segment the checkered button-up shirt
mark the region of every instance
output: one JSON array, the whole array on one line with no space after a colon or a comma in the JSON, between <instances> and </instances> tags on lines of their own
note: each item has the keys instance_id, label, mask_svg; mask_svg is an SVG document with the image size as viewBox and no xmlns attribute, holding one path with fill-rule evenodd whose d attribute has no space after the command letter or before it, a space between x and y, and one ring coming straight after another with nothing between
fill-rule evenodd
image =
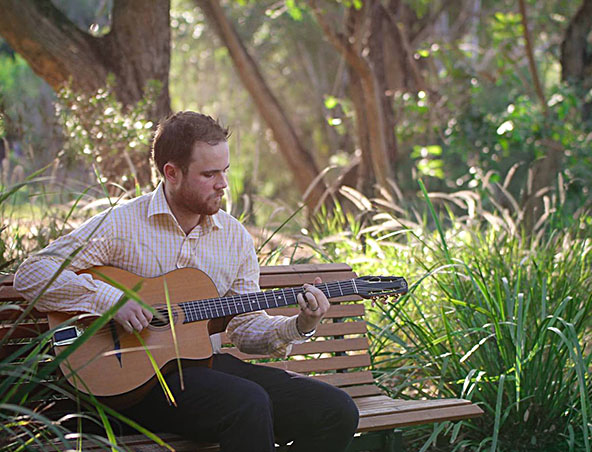
<instances>
[{"instance_id":1,"label":"checkered button-up shirt","mask_svg":"<svg viewBox=\"0 0 592 452\"><path fill-rule=\"evenodd\" d=\"M64 311L103 314L123 295L121 291L86 274L75 274L80 270L103 265L115 266L143 277L156 277L179 268L192 267L204 271L213 281L220 295L233 295L259 291L259 269L252 239L244 227L233 217L221 210L215 215L203 217L203 221L186 235L172 213L164 195L164 188L161 183L155 191L108 210L90 219L71 233L58 239L43 250L27 259L20 267L15 276L14 286L30 301L43 292L36 305L39 311ZM249 353L266 353L276 356L284 356L290 344L301 340L294 317L270 316L261 311L237 315L228 325L227 332L230 339L240 350ZM44 288L68 256L81 247L70 264L44 292ZM219 337L213 335L212 342L215 352L219 351L220 344Z\"/></svg>"}]
</instances>

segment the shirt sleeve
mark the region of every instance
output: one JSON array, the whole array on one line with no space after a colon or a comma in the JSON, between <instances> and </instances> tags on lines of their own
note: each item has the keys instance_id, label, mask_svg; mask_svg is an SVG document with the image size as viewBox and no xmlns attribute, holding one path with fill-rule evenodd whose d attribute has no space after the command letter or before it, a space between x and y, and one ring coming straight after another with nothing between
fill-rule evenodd
<instances>
[{"instance_id":1,"label":"shirt sleeve","mask_svg":"<svg viewBox=\"0 0 592 452\"><path fill-rule=\"evenodd\" d=\"M94 279L88 274L79 274L75 272L97 266L109 264L113 243L113 227L109 215L109 210L90 219L71 233L58 239L43 250L27 259L19 268L15 275L14 286L29 302L35 302L36 310L45 311L85 312L95 314L101 314L107 310L122 296L123 292L104 282ZM61 269L67 259L71 261Z\"/></svg>"},{"instance_id":2,"label":"shirt sleeve","mask_svg":"<svg viewBox=\"0 0 592 452\"><path fill-rule=\"evenodd\" d=\"M227 326L227 334L231 341L244 353L257 354L268 354L275 357L285 357L291 351L291 344L303 341L296 327L296 316L289 317L285 316L270 316L264 311L256 311L235 316ZM260 291L259 282L260 271L252 240L249 235L243 259L239 268L238 274L227 295L251 293Z\"/></svg>"}]
</instances>

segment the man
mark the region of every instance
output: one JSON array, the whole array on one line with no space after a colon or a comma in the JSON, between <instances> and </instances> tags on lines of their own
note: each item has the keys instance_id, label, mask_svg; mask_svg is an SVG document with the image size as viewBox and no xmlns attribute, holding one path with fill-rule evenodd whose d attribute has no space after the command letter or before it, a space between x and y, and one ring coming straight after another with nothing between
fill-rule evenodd
<instances>
[{"instance_id":1,"label":"man","mask_svg":"<svg viewBox=\"0 0 592 452\"><path fill-rule=\"evenodd\" d=\"M240 223L220 208L229 166L228 131L210 117L193 112L180 112L164 120L159 126L153 141L153 159L163 179L155 191L95 216L68 235L57 240L41 252L25 261L15 276L15 287L31 300L44 291L36 306L40 310L103 313L122 296L122 291L77 271L99 265L112 265L145 277L155 277L182 267L198 268L210 276L221 295L258 292L259 270L252 239ZM293 442L291 450L303 452L345 451L357 427L358 413L354 403L346 393L334 387L285 371L245 363L229 355L215 353L210 367L190 367L183 370L185 389L181 390L179 374L175 372L168 374L166 380L174 395L178 407L170 406L158 384L144 399L123 413L153 430L173 432L192 439L219 442L224 452L268 452L274 450L274 441ZM300 313L294 317L270 316L261 311L236 316L227 327L228 336L240 350L249 353L267 353L277 356L285 355L292 343L301 342L311 335L329 308L329 302L322 292L313 286L305 285L305 295L298 295ZM130 299L113 317L127 332L140 331L152 320L152 313ZM49 287L45 287L67 256L82 246L71 263ZM212 344L215 352L219 350L219 341L214 338Z\"/></svg>"}]
</instances>

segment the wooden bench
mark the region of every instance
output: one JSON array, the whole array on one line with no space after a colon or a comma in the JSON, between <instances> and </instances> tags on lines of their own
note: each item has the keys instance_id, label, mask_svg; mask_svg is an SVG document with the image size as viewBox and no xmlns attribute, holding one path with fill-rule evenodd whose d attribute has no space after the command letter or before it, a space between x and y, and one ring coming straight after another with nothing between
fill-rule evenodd
<instances>
[{"instance_id":1,"label":"wooden bench","mask_svg":"<svg viewBox=\"0 0 592 452\"><path fill-rule=\"evenodd\" d=\"M477 406L463 399L418 400L395 400L383 394L375 384L372 373L369 369L371 361L368 351L367 326L364 320L365 306L355 296L331 299L332 305L327 317L319 327L314 338L308 342L294 346L288 360L271 360L266 356L256 356L243 354L229 344L223 333L224 352L265 365L277 367L303 373L342 388L352 396L360 411L359 431L348 451L404 451L400 427L420 424L461 420L479 416L484 412ZM13 329L14 321L23 310L23 298L12 288L12 276L8 275L0 279L0 360L4 360L13 352L49 329L44 314L33 310L25 322ZM306 282L311 283L316 275L321 276L324 282L348 279L357 277L350 267L344 264L308 264L302 265L262 267L260 283L263 290L268 289L300 286ZM123 444L131 450L142 452L166 450L142 435L132 434L118 437L118 444ZM212 451L219 450L216 445L196 444L169 434L159 434L162 438L177 451ZM270 314L293 315L298 308L288 307L269 310ZM87 444L83 450L92 450L93 446ZM21 305L21 307L6 309L10 305Z\"/></svg>"}]
</instances>

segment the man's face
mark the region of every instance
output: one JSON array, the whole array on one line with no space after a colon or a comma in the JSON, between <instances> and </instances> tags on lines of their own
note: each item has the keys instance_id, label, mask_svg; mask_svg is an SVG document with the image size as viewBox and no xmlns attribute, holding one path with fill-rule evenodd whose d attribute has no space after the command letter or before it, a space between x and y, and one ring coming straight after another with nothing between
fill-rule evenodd
<instances>
[{"instance_id":1,"label":"man's face","mask_svg":"<svg viewBox=\"0 0 592 452\"><path fill-rule=\"evenodd\" d=\"M173 203L188 213L199 215L214 215L220 208L224 190L227 186L227 171L229 167L229 150L227 142L221 142L213 146L203 142L199 142L194 145L191 159L185 174L180 174L179 179L172 194L174 196Z\"/></svg>"}]
</instances>

